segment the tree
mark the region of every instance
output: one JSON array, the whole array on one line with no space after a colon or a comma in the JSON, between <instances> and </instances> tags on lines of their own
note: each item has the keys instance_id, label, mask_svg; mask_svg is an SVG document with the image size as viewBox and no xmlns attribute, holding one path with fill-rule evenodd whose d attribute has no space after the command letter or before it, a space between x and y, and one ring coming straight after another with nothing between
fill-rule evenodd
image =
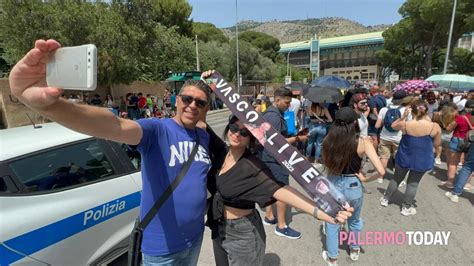
<instances>
[{"instance_id":1,"label":"tree","mask_svg":"<svg viewBox=\"0 0 474 266\"><path fill-rule=\"evenodd\" d=\"M243 80L271 80L275 76L276 72L276 66L269 58L265 57L260 54L258 49L251 44L245 41L239 41L239 68L240 74L242 74ZM232 65L233 80L236 81L237 79L235 74L236 72L236 52L235 41L231 41L232 61L231 65Z\"/></svg>"},{"instance_id":2,"label":"tree","mask_svg":"<svg viewBox=\"0 0 474 266\"><path fill-rule=\"evenodd\" d=\"M264 33L252 31L246 31L239 34L239 40L245 41L256 47L261 54L266 57L271 59L273 62L277 62L277 59L279 55L278 51L280 50L280 44L279 40L274 37Z\"/></svg>"},{"instance_id":3,"label":"tree","mask_svg":"<svg viewBox=\"0 0 474 266\"><path fill-rule=\"evenodd\" d=\"M193 22L193 35L198 35L198 39L204 42L214 41L217 42L224 43L229 41L227 37L224 35L223 31L219 29L214 25L210 23Z\"/></svg>"},{"instance_id":4,"label":"tree","mask_svg":"<svg viewBox=\"0 0 474 266\"><path fill-rule=\"evenodd\" d=\"M399 23L384 32L385 50L392 55L385 53L378 53L390 64L397 64L390 67L401 68L400 72L407 72L407 68L411 68L411 76L427 76L431 75L433 61L441 48L446 47L448 39L448 33L450 24L453 1L449 0L408 0L402 6L399 11L403 18ZM469 0L459 0L456 12L456 17L453 29L453 43L462 36L462 34L473 30L472 15L474 11L474 4Z\"/></svg>"},{"instance_id":5,"label":"tree","mask_svg":"<svg viewBox=\"0 0 474 266\"><path fill-rule=\"evenodd\" d=\"M227 79L230 80L235 76L235 73L231 71L235 69L232 64L236 62L229 55L235 54L235 52L231 51L231 46L227 43L220 43L216 41L210 41L206 43L202 42L199 43L199 51L201 67L202 70L214 69L218 71Z\"/></svg>"},{"instance_id":6,"label":"tree","mask_svg":"<svg viewBox=\"0 0 474 266\"><path fill-rule=\"evenodd\" d=\"M454 48L452 57L449 62L448 68L450 73L470 75L474 75L474 52L470 52L469 50L461 48ZM434 64L438 69L437 73L442 73L442 71L444 64L446 53L446 49L442 49L439 56Z\"/></svg>"}]
</instances>

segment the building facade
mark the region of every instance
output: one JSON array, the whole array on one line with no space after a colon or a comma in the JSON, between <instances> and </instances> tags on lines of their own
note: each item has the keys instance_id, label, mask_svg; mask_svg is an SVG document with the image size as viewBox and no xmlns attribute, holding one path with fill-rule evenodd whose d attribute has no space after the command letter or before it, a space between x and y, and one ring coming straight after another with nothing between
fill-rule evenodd
<instances>
[{"instance_id":1,"label":"building facade","mask_svg":"<svg viewBox=\"0 0 474 266\"><path fill-rule=\"evenodd\" d=\"M314 76L325 75L337 75L345 78L349 80L373 80L378 78L379 68L375 55L375 51L383 49L383 41L382 32L373 32L369 33L321 39L316 38L306 41L281 44L280 53L286 54L288 63L300 68L310 69Z\"/></svg>"}]
</instances>

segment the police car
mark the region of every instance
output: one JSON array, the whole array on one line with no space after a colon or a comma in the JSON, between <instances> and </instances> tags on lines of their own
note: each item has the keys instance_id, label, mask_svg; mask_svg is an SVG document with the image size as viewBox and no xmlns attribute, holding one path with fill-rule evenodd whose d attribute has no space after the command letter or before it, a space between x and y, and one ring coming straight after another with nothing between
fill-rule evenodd
<instances>
[{"instance_id":1,"label":"police car","mask_svg":"<svg viewBox=\"0 0 474 266\"><path fill-rule=\"evenodd\" d=\"M139 157L125 146L114 142L98 139L69 130L55 123L49 123L39 126L29 126L0 130L0 265L86 265L107 264L127 251L128 239L139 211L141 184L141 178L139 168Z\"/></svg>"}]
</instances>

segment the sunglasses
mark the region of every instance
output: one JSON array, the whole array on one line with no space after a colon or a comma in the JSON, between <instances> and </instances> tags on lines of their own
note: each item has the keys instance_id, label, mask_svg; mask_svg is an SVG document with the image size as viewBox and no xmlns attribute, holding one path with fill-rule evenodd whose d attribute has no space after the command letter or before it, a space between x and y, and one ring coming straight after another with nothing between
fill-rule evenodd
<instances>
[{"instance_id":1,"label":"sunglasses","mask_svg":"<svg viewBox=\"0 0 474 266\"><path fill-rule=\"evenodd\" d=\"M249 137L251 133L250 132L248 129L244 128L239 128L239 126L237 124L233 123L231 124L229 124L229 129L232 133L236 134L235 133L239 132L240 136L245 137Z\"/></svg>"},{"instance_id":2,"label":"sunglasses","mask_svg":"<svg viewBox=\"0 0 474 266\"><path fill-rule=\"evenodd\" d=\"M185 105L189 105L194 101L196 106L200 108L206 107L208 104L208 102L204 100L196 98L192 97L194 96L184 95L180 95L182 101Z\"/></svg>"}]
</instances>

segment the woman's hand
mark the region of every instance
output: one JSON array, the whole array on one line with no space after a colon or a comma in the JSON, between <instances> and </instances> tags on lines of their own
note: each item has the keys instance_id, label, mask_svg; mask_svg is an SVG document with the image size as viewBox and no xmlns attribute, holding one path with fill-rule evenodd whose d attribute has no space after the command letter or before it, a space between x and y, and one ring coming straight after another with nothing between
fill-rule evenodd
<instances>
[{"instance_id":1,"label":"woman's hand","mask_svg":"<svg viewBox=\"0 0 474 266\"><path fill-rule=\"evenodd\" d=\"M402 119L406 119L411 113L411 111L412 111L410 107L407 107L404 112L402 116Z\"/></svg>"},{"instance_id":2,"label":"woman's hand","mask_svg":"<svg viewBox=\"0 0 474 266\"><path fill-rule=\"evenodd\" d=\"M335 218L332 217L327 214L319 209L317 209L315 217L319 220L321 220L329 223L334 224L338 223L343 224L347 221L348 218L352 216L352 212L354 211L354 207L349 207L342 211L339 211Z\"/></svg>"},{"instance_id":3,"label":"woman's hand","mask_svg":"<svg viewBox=\"0 0 474 266\"><path fill-rule=\"evenodd\" d=\"M206 71L201 74L201 79L205 79L211 76L215 71L216 70L208 70Z\"/></svg>"}]
</instances>

